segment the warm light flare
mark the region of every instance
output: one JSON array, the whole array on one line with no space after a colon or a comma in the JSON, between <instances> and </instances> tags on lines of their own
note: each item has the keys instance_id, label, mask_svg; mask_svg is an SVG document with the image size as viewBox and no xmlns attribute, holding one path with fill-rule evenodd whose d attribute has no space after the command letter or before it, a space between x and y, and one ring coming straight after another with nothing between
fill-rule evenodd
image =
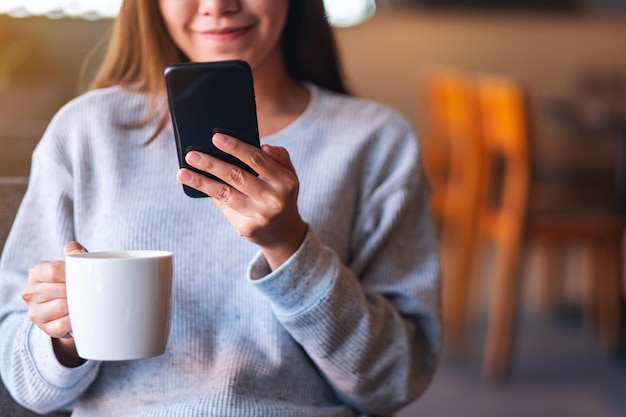
<instances>
[{"instance_id":1,"label":"warm light flare","mask_svg":"<svg viewBox=\"0 0 626 417\"><path fill-rule=\"evenodd\" d=\"M373 16L376 10L375 0L324 0L324 2L329 22L334 26L341 27L353 26L363 22Z\"/></svg>"},{"instance_id":2,"label":"warm light flare","mask_svg":"<svg viewBox=\"0 0 626 417\"><path fill-rule=\"evenodd\" d=\"M116 16L119 11L122 0L100 0L96 1L78 0L3 0L0 3L0 14L7 14L14 17L24 17L36 15L42 15L50 18L77 17L88 19L110 18Z\"/></svg>"},{"instance_id":3,"label":"warm light flare","mask_svg":"<svg viewBox=\"0 0 626 417\"><path fill-rule=\"evenodd\" d=\"M14 17L24 17L42 15L50 18L77 17L87 19L98 19L115 17L119 11L122 0L100 0L96 1L80 0L1 0L0 5L0 14L7 14ZM323 0L329 21L334 26L343 27L356 25L370 18L376 10L375 0Z\"/></svg>"}]
</instances>

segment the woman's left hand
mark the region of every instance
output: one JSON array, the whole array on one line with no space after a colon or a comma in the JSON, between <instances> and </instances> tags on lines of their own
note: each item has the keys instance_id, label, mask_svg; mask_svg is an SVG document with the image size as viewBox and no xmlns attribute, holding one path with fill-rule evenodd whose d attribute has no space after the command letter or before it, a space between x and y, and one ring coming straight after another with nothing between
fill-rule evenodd
<instances>
[{"instance_id":1,"label":"woman's left hand","mask_svg":"<svg viewBox=\"0 0 626 417\"><path fill-rule=\"evenodd\" d=\"M178 170L177 178L180 182L201 191L210 196L212 201L219 207L241 236L260 246L271 268L275 269L285 261L298 249L307 232L307 226L300 216L297 205L299 181L286 149L263 144L260 149L244 142L223 134L214 134L213 144L219 149L241 160L258 173L258 177L236 166L220 160L210 155L195 151L187 153L186 162L193 167L216 176L227 184L222 183L187 169Z\"/></svg>"}]
</instances>

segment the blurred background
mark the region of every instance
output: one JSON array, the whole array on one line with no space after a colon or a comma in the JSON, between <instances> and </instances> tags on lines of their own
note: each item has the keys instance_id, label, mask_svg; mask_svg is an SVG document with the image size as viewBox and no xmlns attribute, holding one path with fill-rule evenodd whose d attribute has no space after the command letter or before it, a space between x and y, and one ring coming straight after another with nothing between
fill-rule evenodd
<instances>
[{"instance_id":1,"label":"blurred background","mask_svg":"<svg viewBox=\"0 0 626 417\"><path fill-rule=\"evenodd\" d=\"M356 95L380 101L400 111L415 127L424 149L424 162L433 182L433 210L440 231L444 278L444 320L445 346L439 371L423 398L401 412L400 417L423 416L575 416L614 417L626 415L624 227L626 204L626 0L326 0L329 19L333 22L349 88ZM28 177L31 154L52 116L63 104L85 90L103 52L118 2L1 0L0 9L0 178ZM19 407L1 405L0 416L19 416Z\"/></svg>"}]
</instances>

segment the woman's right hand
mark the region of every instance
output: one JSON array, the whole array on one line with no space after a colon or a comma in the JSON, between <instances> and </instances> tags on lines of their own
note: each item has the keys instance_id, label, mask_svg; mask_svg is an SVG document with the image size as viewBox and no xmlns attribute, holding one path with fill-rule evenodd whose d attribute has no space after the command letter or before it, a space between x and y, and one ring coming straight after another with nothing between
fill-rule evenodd
<instances>
[{"instance_id":1,"label":"woman's right hand","mask_svg":"<svg viewBox=\"0 0 626 417\"><path fill-rule=\"evenodd\" d=\"M73 338L71 338L71 326L69 318L66 296L65 273L65 263L63 259L59 261L47 261L38 263L29 270L27 283L22 292L22 297L27 305L30 320L53 339L53 345L59 361L66 366L76 366L83 362L77 355ZM64 256L71 253L87 252L85 248L77 242L69 242L64 247Z\"/></svg>"}]
</instances>

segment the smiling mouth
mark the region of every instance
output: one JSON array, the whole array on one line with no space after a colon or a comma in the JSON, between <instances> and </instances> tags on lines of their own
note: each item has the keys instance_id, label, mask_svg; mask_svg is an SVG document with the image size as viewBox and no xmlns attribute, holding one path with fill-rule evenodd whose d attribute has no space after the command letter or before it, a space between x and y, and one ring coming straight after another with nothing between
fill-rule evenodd
<instances>
[{"instance_id":1,"label":"smiling mouth","mask_svg":"<svg viewBox=\"0 0 626 417\"><path fill-rule=\"evenodd\" d=\"M243 27L224 28L205 30L200 30L196 32L203 37L214 40L223 41L233 40L242 36L248 33L254 26L254 25L242 26Z\"/></svg>"}]
</instances>

